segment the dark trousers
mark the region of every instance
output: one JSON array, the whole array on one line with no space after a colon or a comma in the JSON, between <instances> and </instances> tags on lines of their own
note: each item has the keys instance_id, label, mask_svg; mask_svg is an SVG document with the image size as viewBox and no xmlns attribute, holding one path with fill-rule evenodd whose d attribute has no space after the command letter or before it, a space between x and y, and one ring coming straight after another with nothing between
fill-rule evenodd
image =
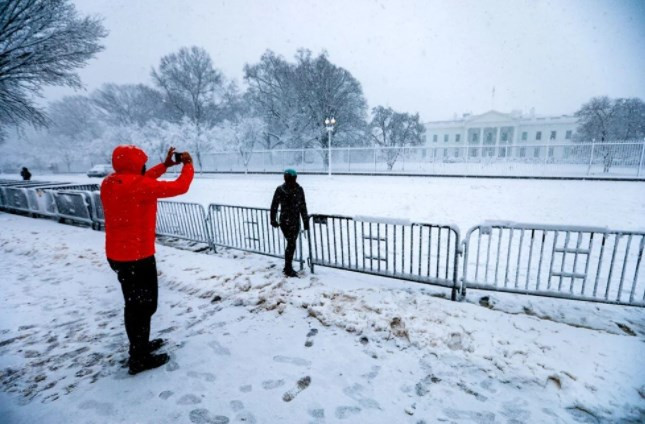
<instances>
[{"instance_id":1,"label":"dark trousers","mask_svg":"<svg viewBox=\"0 0 645 424\"><path fill-rule=\"evenodd\" d=\"M284 270L289 271L293 270L292 265L293 258L296 250L296 244L300 229L299 226L293 226L281 225L281 229L284 236L286 240L285 257L285 265Z\"/></svg>"},{"instance_id":2,"label":"dark trousers","mask_svg":"<svg viewBox=\"0 0 645 424\"><path fill-rule=\"evenodd\" d=\"M145 356L148 352L151 317L157 310L158 287L156 261L154 255L140 260L124 262L107 259L111 267L117 274L122 290L125 303L124 314L126 331L130 344L130 356L135 358Z\"/></svg>"}]
</instances>

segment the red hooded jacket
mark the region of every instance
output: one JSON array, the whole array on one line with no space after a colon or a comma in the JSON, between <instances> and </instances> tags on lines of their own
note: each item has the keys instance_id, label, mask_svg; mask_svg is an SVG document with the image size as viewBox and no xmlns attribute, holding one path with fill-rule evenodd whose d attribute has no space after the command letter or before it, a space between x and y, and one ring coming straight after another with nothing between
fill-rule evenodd
<instances>
[{"instance_id":1,"label":"red hooded jacket","mask_svg":"<svg viewBox=\"0 0 645 424\"><path fill-rule=\"evenodd\" d=\"M133 261L155 255L155 238L157 199L160 198L176 196L187 192L194 175L194 169L191 163L183 165L180 176L174 181L160 181L156 180L168 169L163 163L155 166L142 175L142 169L147 160L146 154L134 145L122 145L115 148L112 157L112 164L115 172L104 179L101 186L101 199L105 216L106 242L106 257L116 261Z\"/></svg>"}]
</instances>

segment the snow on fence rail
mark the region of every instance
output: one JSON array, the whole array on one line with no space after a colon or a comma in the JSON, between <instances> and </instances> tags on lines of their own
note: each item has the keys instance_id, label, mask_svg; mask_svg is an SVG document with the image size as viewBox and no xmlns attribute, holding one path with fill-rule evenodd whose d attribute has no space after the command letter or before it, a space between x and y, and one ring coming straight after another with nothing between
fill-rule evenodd
<instances>
[{"instance_id":1,"label":"snow on fence rail","mask_svg":"<svg viewBox=\"0 0 645 424\"><path fill-rule=\"evenodd\" d=\"M480 289L626 305L645 306L645 282L642 257L645 244L645 232L609 230L605 228L492 222L477 226L469 230L463 241L463 270L461 279L464 291L468 288Z\"/></svg>"},{"instance_id":2,"label":"snow on fence rail","mask_svg":"<svg viewBox=\"0 0 645 424\"><path fill-rule=\"evenodd\" d=\"M645 245L645 232L610 230L606 228L493 222L488 222L469 229L461 245L459 230L453 226L410 222L406 220L313 214L309 216L308 254L311 271L318 265L430 284L451 288L453 300L460 294L464 297L468 288L645 307L645 274L643 256ZM216 204L209 205L208 215L201 205L193 203L158 201L156 234L206 243L214 250L215 245L283 258L285 242L279 229L270 226L269 209ZM46 216L90 225L99 230L105 221L98 191L69 190L70 186L52 188L50 183L16 181L16 187L5 181L0 181L0 210L28 213L32 216ZM303 269L305 256L300 235L296 256ZM461 268L458 261L462 254L463 260Z\"/></svg>"},{"instance_id":3,"label":"snow on fence rail","mask_svg":"<svg viewBox=\"0 0 645 424\"><path fill-rule=\"evenodd\" d=\"M452 299L456 299L458 290L457 283L459 232L457 228L447 225L437 225L422 223L411 223L404 220L395 220L375 218L312 214L310 220L309 254L311 271L317 265L426 283L452 288Z\"/></svg>"},{"instance_id":4,"label":"snow on fence rail","mask_svg":"<svg viewBox=\"0 0 645 424\"><path fill-rule=\"evenodd\" d=\"M219 204L209 204L209 218L214 245L276 257L284 258L285 240L279 228L275 228L270 225L270 210L263 208L248 207ZM297 248L295 254L294 259L300 263L300 269L304 269L304 256L301 233L298 238Z\"/></svg>"}]
</instances>

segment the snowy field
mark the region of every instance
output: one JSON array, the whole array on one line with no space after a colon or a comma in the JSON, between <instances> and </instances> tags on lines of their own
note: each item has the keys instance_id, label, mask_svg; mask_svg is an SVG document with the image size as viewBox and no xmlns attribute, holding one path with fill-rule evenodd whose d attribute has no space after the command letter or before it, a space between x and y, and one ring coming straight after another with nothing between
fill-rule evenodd
<instances>
[{"instance_id":1,"label":"snowy field","mask_svg":"<svg viewBox=\"0 0 645 424\"><path fill-rule=\"evenodd\" d=\"M301 175L298 180L305 190L310 213L392 217L439 224L457 224L463 234L472 226L487 220L507 220L533 223L600 226L624 230L645 229L645 183L639 182L483 179L404 177L323 176ZM205 204L218 203L269 208L276 185L281 183L281 175L244 175L206 174L202 177L197 175L188 194L171 199ZM101 179L77 175L36 175L33 179L100 184ZM5 174L1 178L16 178Z\"/></svg>"},{"instance_id":2,"label":"snowy field","mask_svg":"<svg viewBox=\"0 0 645 424\"><path fill-rule=\"evenodd\" d=\"M118 282L104 259L104 233L0 212L0 421L11 423L110 423L114 422L175 423L505 423L645 422L645 311L634 308L471 291L465 303L447 301L449 290L318 267L315 274L287 280L282 277L280 260L232 251L215 254L194 253L187 245L157 245L160 293L151 336L168 337L171 362L161 369L130 377L122 364L128 353L122 318L123 301ZM620 182L541 181L301 176L311 212L401 217L423 221L456 223L462 230L486 219L598 225L631 229L645 227L645 184ZM280 176L217 175L197 179L182 200L267 207ZM78 182L100 182L84 176L39 176L35 177Z\"/></svg>"}]
</instances>

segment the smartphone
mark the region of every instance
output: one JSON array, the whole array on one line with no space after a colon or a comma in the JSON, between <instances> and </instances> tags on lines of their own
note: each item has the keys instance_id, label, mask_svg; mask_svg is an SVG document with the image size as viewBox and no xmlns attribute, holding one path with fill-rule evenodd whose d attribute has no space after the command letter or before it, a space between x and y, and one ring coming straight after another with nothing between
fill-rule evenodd
<instances>
[{"instance_id":1,"label":"smartphone","mask_svg":"<svg viewBox=\"0 0 645 424\"><path fill-rule=\"evenodd\" d=\"M180 163L182 160L182 158L183 152L174 152L174 160L176 163Z\"/></svg>"}]
</instances>

